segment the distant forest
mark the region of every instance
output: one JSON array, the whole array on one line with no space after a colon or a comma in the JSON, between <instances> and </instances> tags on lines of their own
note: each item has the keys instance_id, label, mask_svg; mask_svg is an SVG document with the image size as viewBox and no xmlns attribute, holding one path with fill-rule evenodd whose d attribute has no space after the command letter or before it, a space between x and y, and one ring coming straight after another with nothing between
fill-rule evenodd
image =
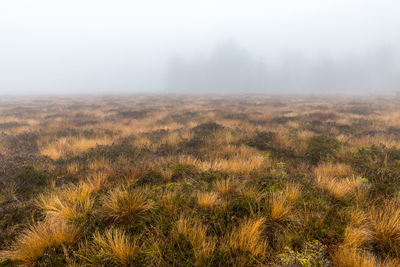
<instances>
[{"instance_id":1,"label":"distant forest","mask_svg":"<svg viewBox=\"0 0 400 267\"><path fill-rule=\"evenodd\" d=\"M400 80L399 51L390 47L383 47L363 53L353 54L339 60L325 56L312 60L305 58L300 54L292 54L284 57L279 64L269 64L263 58L255 57L245 49L240 47L233 41L227 41L216 46L208 56L191 59L176 56L169 61L167 72L167 92L206 92L225 93L264 92L275 93L320 92L324 93L337 92L366 92L370 93L400 91Z\"/></svg>"}]
</instances>

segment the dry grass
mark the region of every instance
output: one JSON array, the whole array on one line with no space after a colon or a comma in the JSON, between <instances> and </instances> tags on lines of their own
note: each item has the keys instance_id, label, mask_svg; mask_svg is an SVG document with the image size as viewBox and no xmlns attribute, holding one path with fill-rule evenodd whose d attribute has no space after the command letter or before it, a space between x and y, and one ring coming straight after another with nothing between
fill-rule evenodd
<instances>
[{"instance_id":1,"label":"dry grass","mask_svg":"<svg viewBox=\"0 0 400 267\"><path fill-rule=\"evenodd\" d=\"M173 213L175 210L176 212L176 201L175 201L177 194L176 192L169 191L165 191L167 192L164 192L161 198L161 204L163 208L164 211L168 213Z\"/></svg>"},{"instance_id":2,"label":"dry grass","mask_svg":"<svg viewBox=\"0 0 400 267\"><path fill-rule=\"evenodd\" d=\"M358 249L354 249L347 247L340 246L332 255L332 260L334 265L340 267L395 267L399 266L399 261L396 259L386 259L383 261L379 259L371 253L367 251Z\"/></svg>"},{"instance_id":3,"label":"dry grass","mask_svg":"<svg viewBox=\"0 0 400 267\"><path fill-rule=\"evenodd\" d=\"M37 205L49 216L56 217L61 219L70 220L77 220L85 217L93 210L94 200L91 196L91 189L83 184L79 186L70 186L65 188L58 192L54 192L49 194L42 194L38 196Z\"/></svg>"},{"instance_id":4,"label":"dry grass","mask_svg":"<svg viewBox=\"0 0 400 267\"><path fill-rule=\"evenodd\" d=\"M199 192L197 195L197 203L200 207L204 209L208 209L217 207L220 203L220 199L219 201L218 196L215 192Z\"/></svg>"},{"instance_id":5,"label":"dry grass","mask_svg":"<svg viewBox=\"0 0 400 267\"><path fill-rule=\"evenodd\" d=\"M345 228L344 234L344 238L343 245L345 246L354 248L358 248L367 243L371 242L373 240L373 236L371 232L368 228L363 227L365 228L349 226Z\"/></svg>"},{"instance_id":6,"label":"dry grass","mask_svg":"<svg viewBox=\"0 0 400 267\"><path fill-rule=\"evenodd\" d=\"M79 164L77 162L73 162L67 165L67 173L72 175L77 173L79 170Z\"/></svg>"},{"instance_id":7,"label":"dry grass","mask_svg":"<svg viewBox=\"0 0 400 267\"><path fill-rule=\"evenodd\" d=\"M316 186L321 189L325 190L333 197L339 199L346 198L358 192L356 191L362 191L362 186L364 183L362 178L353 176L346 178L339 178L341 179L327 177L323 176L318 176L315 180ZM362 197L362 193L361 195L358 197Z\"/></svg>"},{"instance_id":8,"label":"dry grass","mask_svg":"<svg viewBox=\"0 0 400 267\"><path fill-rule=\"evenodd\" d=\"M218 193L223 197L224 197L233 193L236 191L237 186L236 182L229 178L228 179L220 180L218 180L214 182L214 186Z\"/></svg>"},{"instance_id":9,"label":"dry grass","mask_svg":"<svg viewBox=\"0 0 400 267\"><path fill-rule=\"evenodd\" d=\"M132 264L140 251L139 239L133 238L127 235L124 231L119 229L112 228L107 230L106 230L104 234L97 232L93 235L93 239L96 244L104 250L106 256L112 260L115 263L125 266Z\"/></svg>"},{"instance_id":10,"label":"dry grass","mask_svg":"<svg viewBox=\"0 0 400 267\"><path fill-rule=\"evenodd\" d=\"M271 219L278 222L282 222L285 221L290 220L290 215L292 211L292 207L288 202L287 198L281 193L273 193L269 199L270 213Z\"/></svg>"},{"instance_id":11,"label":"dry grass","mask_svg":"<svg viewBox=\"0 0 400 267\"><path fill-rule=\"evenodd\" d=\"M288 201L292 202L292 203L297 201L302 195L302 188L300 185L296 184L287 184L283 193Z\"/></svg>"},{"instance_id":12,"label":"dry grass","mask_svg":"<svg viewBox=\"0 0 400 267\"><path fill-rule=\"evenodd\" d=\"M240 251L249 253L253 256L260 257L265 257L266 255L267 246L265 241L262 235L263 230L265 226L265 219L261 218L257 219L250 218L245 220L236 228L230 233L228 241L229 247L234 251Z\"/></svg>"},{"instance_id":13,"label":"dry grass","mask_svg":"<svg viewBox=\"0 0 400 267\"><path fill-rule=\"evenodd\" d=\"M78 229L61 220L47 220L31 226L20 235L17 238L11 250L4 253L7 258L20 262L27 265L33 265L38 259L42 257L47 249L53 247L57 247L63 244L66 245L70 245L74 243L78 234Z\"/></svg>"},{"instance_id":14,"label":"dry grass","mask_svg":"<svg viewBox=\"0 0 400 267\"><path fill-rule=\"evenodd\" d=\"M188 240L191 245L196 259L196 263L199 264L212 256L214 252L216 247L216 243L214 238L208 237L206 233L207 231L207 227L192 218L188 218L181 216L176 223L175 228L175 234L176 234L175 238L181 236Z\"/></svg>"},{"instance_id":15,"label":"dry grass","mask_svg":"<svg viewBox=\"0 0 400 267\"><path fill-rule=\"evenodd\" d=\"M393 251L396 255L400 255L400 206L397 200L385 203L384 207L374 207L370 209L369 216L372 230L375 238L380 246L384 249L389 249Z\"/></svg>"},{"instance_id":16,"label":"dry grass","mask_svg":"<svg viewBox=\"0 0 400 267\"><path fill-rule=\"evenodd\" d=\"M110 161L103 157L100 158L90 162L88 165L89 169L96 171L105 169L109 169L111 164Z\"/></svg>"},{"instance_id":17,"label":"dry grass","mask_svg":"<svg viewBox=\"0 0 400 267\"><path fill-rule=\"evenodd\" d=\"M82 183L84 187L85 186L88 187L91 193L96 193L103 189L107 184L108 180L106 179L108 178L106 173L102 172L96 172L91 174L90 174L87 179L87 180Z\"/></svg>"},{"instance_id":18,"label":"dry grass","mask_svg":"<svg viewBox=\"0 0 400 267\"><path fill-rule=\"evenodd\" d=\"M321 163L315 168L313 172L316 177L337 178L343 178L348 177L352 175L352 169L350 165L342 163Z\"/></svg>"},{"instance_id":19,"label":"dry grass","mask_svg":"<svg viewBox=\"0 0 400 267\"><path fill-rule=\"evenodd\" d=\"M340 247L333 255L332 259L335 266L358 267L375 267L380 266L375 256L365 251L362 251L354 249L350 249L346 247Z\"/></svg>"},{"instance_id":20,"label":"dry grass","mask_svg":"<svg viewBox=\"0 0 400 267\"><path fill-rule=\"evenodd\" d=\"M72 154L76 154L80 152L85 151L98 145L107 145L112 144L113 140L109 138L96 138L92 139L84 138L71 137L67 138L62 138L41 148L40 151L43 156L47 156L54 160L66 155Z\"/></svg>"},{"instance_id":21,"label":"dry grass","mask_svg":"<svg viewBox=\"0 0 400 267\"><path fill-rule=\"evenodd\" d=\"M259 170L262 168L270 167L272 165L269 159L261 155L255 155L245 158L237 157L229 159L217 159L213 161L209 161L197 162L196 166L203 171L207 171L212 170L228 172L240 174L249 174L254 171Z\"/></svg>"},{"instance_id":22,"label":"dry grass","mask_svg":"<svg viewBox=\"0 0 400 267\"><path fill-rule=\"evenodd\" d=\"M148 199L148 195L145 188L140 189L130 190L123 186L115 189L109 192L107 196L103 200L103 207L104 215L109 218L113 219L115 221L119 221L136 217L137 216L141 216L153 208L152 203Z\"/></svg>"}]
</instances>

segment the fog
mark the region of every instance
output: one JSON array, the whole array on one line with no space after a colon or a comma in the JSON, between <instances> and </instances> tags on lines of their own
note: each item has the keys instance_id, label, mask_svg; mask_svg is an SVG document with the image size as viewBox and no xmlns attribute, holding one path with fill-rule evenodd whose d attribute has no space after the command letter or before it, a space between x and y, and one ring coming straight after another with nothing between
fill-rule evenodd
<instances>
[{"instance_id":1,"label":"fog","mask_svg":"<svg viewBox=\"0 0 400 267\"><path fill-rule=\"evenodd\" d=\"M226 0L180 1L149 1L39 0L34 1L4 0L0 2L0 95L65 94L162 93L349 93L387 94L400 91L400 2L393 0L348 0L324 1L318 0L242 1Z\"/></svg>"}]
</instances>

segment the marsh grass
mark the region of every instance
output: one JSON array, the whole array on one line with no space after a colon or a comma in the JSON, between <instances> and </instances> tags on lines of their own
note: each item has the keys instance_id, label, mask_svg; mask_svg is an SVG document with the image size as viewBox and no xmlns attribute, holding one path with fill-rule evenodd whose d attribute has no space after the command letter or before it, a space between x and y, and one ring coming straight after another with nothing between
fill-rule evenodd
<instances>
[{"instance_id":1,"label":"marsh grass","mask_svg":"<svg viewBox=\"0 0 400 267\"><path fill-rule=\"evenodd\" d=\"M294 266L321 263L336 266L400 266L400 197L399 193L400 125L399 98L364 98L248 95L244 96L212 95L204 96L136 95L74 98L0 99L0 266L29 265L34 266Z\"/></svg>"},{"instance_id":2,"label":"marsh grass","mask_svg":"<svg viewBox=\"0 0 400 267\"><path fill-rule=\"evenodd\" d=\"M140 246L138 237L131 237L122 230L115 228L111 228L102 233L98 232L94 233L93 238L94 242L104 251L105 256L115 263L123 266L127 266L128 264L133 263L135 259L138 255L140 251Z\"/></svg>"}]
</instances>

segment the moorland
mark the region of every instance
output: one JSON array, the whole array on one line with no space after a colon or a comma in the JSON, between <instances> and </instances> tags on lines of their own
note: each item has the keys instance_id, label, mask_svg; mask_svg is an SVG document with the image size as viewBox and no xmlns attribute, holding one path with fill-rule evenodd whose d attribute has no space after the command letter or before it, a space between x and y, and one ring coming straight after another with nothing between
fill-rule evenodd
<instances>
[{"instance_id":1,"label":"moorland","mask_svg":"<svg viewBox=\"0 0 400 267\"><path fill-rule=\"evenodd\" d=\"M400 266L400 97L369 97L226 95L189 96L177 95L142 95L116 96L57 97L5 97L0 99L0 266L26 265L31 266L347 266Z\"/></svg>"}]
</instances>

